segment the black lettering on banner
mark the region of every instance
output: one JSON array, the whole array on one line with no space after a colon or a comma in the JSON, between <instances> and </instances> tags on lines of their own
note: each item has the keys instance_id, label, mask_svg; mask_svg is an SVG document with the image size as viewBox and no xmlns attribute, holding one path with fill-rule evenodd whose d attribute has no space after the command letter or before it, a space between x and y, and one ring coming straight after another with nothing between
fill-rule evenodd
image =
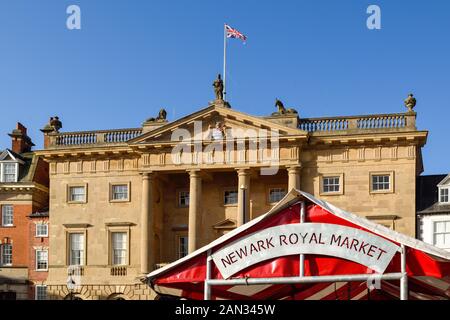
<instances>
[{"instance_id":1,"label":"black lettering on banner","mask_svg":"<svg viewBox=\"0 0 450 320\"><path fill-rule=\"evenodd\" d=\"M287 241L286 240L287 236L286 238L286 235L281 235L279 236L280 246L284 245L282 244L288 245Z\"/></svg>"}]
</instances>

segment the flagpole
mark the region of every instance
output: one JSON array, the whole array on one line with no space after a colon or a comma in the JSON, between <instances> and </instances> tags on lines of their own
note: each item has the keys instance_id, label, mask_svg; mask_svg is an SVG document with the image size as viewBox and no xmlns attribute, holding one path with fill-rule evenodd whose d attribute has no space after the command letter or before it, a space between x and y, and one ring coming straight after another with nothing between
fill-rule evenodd
<instances>
[{"instance_id":1,"label":"flagpole","mask_svg":"<svg viewBox=\"0 0 450 320\"><path fill-rule=\"evenodd\" d=\"M223 64L223 99L226 100L225 98L226 96L226 54L227 38L227 34L225 24L224 25L224 45Z\"/></svg>"}]
</instances>

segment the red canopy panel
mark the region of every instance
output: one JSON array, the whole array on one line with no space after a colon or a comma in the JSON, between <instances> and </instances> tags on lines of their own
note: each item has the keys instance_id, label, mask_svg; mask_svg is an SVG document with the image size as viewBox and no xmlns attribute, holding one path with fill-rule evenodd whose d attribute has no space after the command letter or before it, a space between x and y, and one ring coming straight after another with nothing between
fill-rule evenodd
<instances>
[{"instance_id":1,"label":"red canopy panel","mask_svg":"<svg viewBox=\"0 0 450 320\"><path fill-rule=\"evenodd\" d=\"M406 249L406 268L409 278L409 299L450 299L450 254L447 252L396 232L365 219L346 212L301 191L293 190L272 210L260 217L238 228L186 257L155 271L148 275L149 282L156 292L187 299L204 299L204 281L206 277L206 262L208 250L212 254L238 240L271 227L300 223L300 201L306 201L305 223L315 223L339 225L365 231L399 245L404 245ZM228 286L212 286L212 299L255 300L264 299L331 300L399 299L399 281L382 281L379 289L368 289L366 282L346 282L303 284ZM308 254L305 257L305 276L317 276L371 274L377 273L365 265L338 257ZM248 278L297 277L300 269L299 255L295 254L262 261L246 268L232 275L233 279ZM401 253L397 252L391 260L384 273L400 273ZM212 261L211 279L223 279L222 274ZM354 246L355 250L365 250Z\"/></svg>"}]
</instances>

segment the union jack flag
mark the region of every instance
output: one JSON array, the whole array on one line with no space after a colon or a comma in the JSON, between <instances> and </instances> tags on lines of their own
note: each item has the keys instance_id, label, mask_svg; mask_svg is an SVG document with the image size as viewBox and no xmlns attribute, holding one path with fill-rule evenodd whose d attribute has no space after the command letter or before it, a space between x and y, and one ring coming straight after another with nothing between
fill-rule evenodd
<instances>
[{"instance_id":1,"label":"union jack flag","mask_svg":"<svg viewBox=\"0 0 450 320\"><path fill-rule=\"evenodd\" d=\"M241 33L236 29L233 28L228 25L225 24L226 33L226 37L229 38L234 38L241 39L245 44L245 42L247 39L247 37Z\"/></svg>"}]
</instances>

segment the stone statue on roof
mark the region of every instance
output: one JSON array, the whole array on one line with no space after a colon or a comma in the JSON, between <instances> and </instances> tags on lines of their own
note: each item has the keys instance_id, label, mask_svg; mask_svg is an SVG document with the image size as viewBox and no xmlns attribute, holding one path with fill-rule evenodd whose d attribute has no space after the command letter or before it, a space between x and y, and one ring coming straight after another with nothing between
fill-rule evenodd
<instances>
[{"instance_id":1,"label":"stone statue on roof","mask_svg":"<svg viewBox=\"0 0 450 320\"><path fill-rule=\"evenodd\" d=\"M276 106L278 111L274 113L272 113L273 116L286 115L298 114L298 113L295 109L291 108L287 109L285 108L283 102L277 98L275 102L275 106Z\"/></svg>"},{"instance_id":2,"label":"stone statue on roof","mask_svg":"<svg viewBox=\"0 0 450 320\"><path fill-rule=\"evenodd\" d=\"M167 121L167 112L163 107L159 112L157 117L156 118L152 117L147 119L146 122L163 122Z\"/></svg>"},{"instance_id":3,"label":"stone statue on roof","mask_svg":"<svg viewBox=\"0 0 450 320\"><path fill-rule=\"evenodd\" d=\"M213 83L213 85L216 97L216 100L223 100L223 96L224 86L223 81L220 74L219 73L217 78Z\"/></svg>"},{"instance_id":4,"label":"stone statue on roof","mask_svg":"<svg viewBox=\"0 0 450 320\"><path fill-rule=\"evenodd\" d=\"M158 122L158 120L163 121L165 121L167 116L167 113L165 109L163 108L161 109L160 110L158 116L156 119Z\"/></svg>"}]
</instances>

